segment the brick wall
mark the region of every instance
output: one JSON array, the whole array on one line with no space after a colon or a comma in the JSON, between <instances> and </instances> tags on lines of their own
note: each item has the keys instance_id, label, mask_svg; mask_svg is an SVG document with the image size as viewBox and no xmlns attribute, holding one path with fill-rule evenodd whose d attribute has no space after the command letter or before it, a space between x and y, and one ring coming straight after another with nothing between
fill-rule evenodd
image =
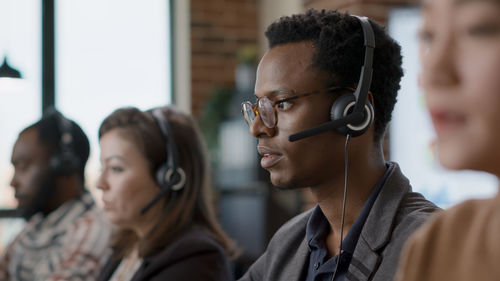
<instances>
[{"instance_id":1,"label":"brick wall","mask_svg":"<svg viewBox=\"0 0 500 281\"><path fill-rule=\"evenodd\" d=\"M191 24L191 68L192 90L192 111L195 116L199 116L203 106L214 87L234 87L234 71L237 64L236 52L249 44L257 45L257 0L191 0L190 8Z\"/></svg>"},{"instance_id":2,"label":"brick wall","mask_svg":"<svg viewBox=\"0 0 500 281\"><path fill-rule=\"evenodd\" d=\"M234 71L237 64L236 53L241 48L251 44L257 45L259 38L263 38L258 33L258 17L259 5L262 5L262 1L275 1L273 0L191 0L190 6L191 28L191 61L192 111L195 116L199 115L212 90L217 87L234 87ZM419 0L303 0L304 10L308 8L323 9L321 8L335 9L368 16L382 23L386 23L389 10L395 7L416 5Z\"/></svg>"}]
</instances>

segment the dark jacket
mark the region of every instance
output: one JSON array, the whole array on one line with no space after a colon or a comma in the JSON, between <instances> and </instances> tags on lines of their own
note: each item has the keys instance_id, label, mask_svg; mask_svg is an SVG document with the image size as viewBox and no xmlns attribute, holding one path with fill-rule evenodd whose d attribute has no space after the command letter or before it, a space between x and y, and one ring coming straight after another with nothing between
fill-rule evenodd
<instances>
[{"instance_id":1,"label":"dark jacket","mask_svg":"<svg viewBox=\"0 0 500 281\"><path fill-rule=\"evenodd\" d=\"M368 280L385 281L392 280L396 270L402 246L407 239L438 207L428 201L420 194L412 192L408 179L403 176L398 165L397 163L388 177L377 198L367 218L356 246L345 280L363 281ZM312 211L310 210L292 219L280 228L272 238L265 253L254 263L240 281L255 281L259 280L288 281L300 280L306 275L309 253L306 238L306 226Z\"/></svg>"},{"instance_id":2,"label":"dark jacket","mask_svg":"<svg viewBox=\"0 0 500 281\"><path fill-rule=\"evenodd\" d=\"M157 281L161 280L190 281L196 280L211 281L224 281L235 280L232 276L230 265L222 247L208 234L200 228L195 227L182 235L162 251L152 256L146 257L142 264L133 277L131 281L141 281L146 280ZM98 279L100 281L109 280L118 266L120 261L113 255L106 265L103 269Z\"/></svg>"}]
</instances>

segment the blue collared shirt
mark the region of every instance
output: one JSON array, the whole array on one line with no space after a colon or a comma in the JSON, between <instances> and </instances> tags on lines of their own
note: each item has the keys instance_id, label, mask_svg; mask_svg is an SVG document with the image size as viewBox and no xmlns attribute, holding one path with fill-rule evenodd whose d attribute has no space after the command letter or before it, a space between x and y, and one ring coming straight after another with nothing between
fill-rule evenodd
<instances>
[{"instance_id":1,"label":"blue collared shirt","mask_svg":"<svg viewBox=\"0 0 500 281\"><path fill-rule=\"evenodd\" d=\"M342 253L327 260L327 254L326 239L330 231L330 225L318 204L313 211L308 221L306 229L306 237L310 253L306 281L331 281L336 265L338 258L339 260L335 281L344 280L354 251L363 227L374 203L387 178L395 165L388 163L386 171L384 175L374 188L367 200L360 214L352 226L348 234L342 242Z\"/></svg>"}]
</instances>

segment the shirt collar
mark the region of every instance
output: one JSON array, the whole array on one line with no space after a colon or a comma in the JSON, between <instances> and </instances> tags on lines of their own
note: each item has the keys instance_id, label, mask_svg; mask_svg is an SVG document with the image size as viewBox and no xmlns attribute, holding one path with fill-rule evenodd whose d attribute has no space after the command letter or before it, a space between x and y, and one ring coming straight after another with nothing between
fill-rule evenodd
<instances>
[{"instance_id":1,"label":"shirt collar","mask_svg":"<svg viewBox=\"0 0 500 281\"><path fill-rule=\"evenodd\" d=\"M88 191L84 191L82 194L75 198L64 203L51 213L44 217L40 212L32 218L35 218L29 222L35 225L35 229L36 228L54 227L59 224L63 221L71 221L78 217L83 213L93 207L95 203L91 195Z\"/></svg>"},{"instance_id":2,"label":"shirt collar","mask_svg":"<svg viewBox=\"0 0 500 281\"><path fill-rule=\"evenodd\" d=\"M348 234L342 242L342 250L351 254L352 255L364 225L372 207L377 197L394 167L394 163L386 163L387 168L386 171L375 187L374 187L357 219L353 224ZM325 242L326 238L330 231L330 226L319 205L316 205L307 223L306 230L306 238L308 245L310 251L317 249L326 248Z\"/></svg>"}]
</instances>

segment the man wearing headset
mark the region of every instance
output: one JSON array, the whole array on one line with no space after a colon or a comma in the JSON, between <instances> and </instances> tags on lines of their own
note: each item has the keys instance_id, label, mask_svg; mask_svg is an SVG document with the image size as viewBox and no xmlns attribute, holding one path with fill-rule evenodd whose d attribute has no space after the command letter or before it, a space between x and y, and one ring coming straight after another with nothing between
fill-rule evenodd
<instances>
[{"instance_id":1,"label":"man wearing headset","mask_svg":"<svg viewBox=\"0 0 500 281\"><path fill-rule=\"evenodd\" d=\"M11 160L14 167L14 174L11 183L18 201L18 213L28 221L22 231L8 247L0 260L0 280L93 280L110 252L108 245L110 229L90 195L84 188L84 170L89 154L89 141L80 127L74 122L67 119L55 110L50 110L40 120L21 131L14 146Z\"/></svg>"},{"instance_id":2,"label":"man wearing headset","mask_svg":"<svg viewBox=\"0 0 500 281\"><path fill-rule=\"evenodd\" d=\"M241 280L380 280L392 280L403 243L408 237L437 207L417 193L413 193L410 185L397 164L385 161L382 150L382 140L394 106L402 74L400 48L385 32L381 26L367 19L331 11L310 10L304 14L284 17L269 26L266 33L270 48L259 63L255 88L256 104L243 103L242 110L252 135L258 139L257 149L262 158L260 163L270 174L270 180L276 186L292 189L308 187L317 203L316 207L292 219L279 229L270 242L266 251L250 268ZM373 77L370 71L373 65Z\"/></svg>"}]
</instances>

